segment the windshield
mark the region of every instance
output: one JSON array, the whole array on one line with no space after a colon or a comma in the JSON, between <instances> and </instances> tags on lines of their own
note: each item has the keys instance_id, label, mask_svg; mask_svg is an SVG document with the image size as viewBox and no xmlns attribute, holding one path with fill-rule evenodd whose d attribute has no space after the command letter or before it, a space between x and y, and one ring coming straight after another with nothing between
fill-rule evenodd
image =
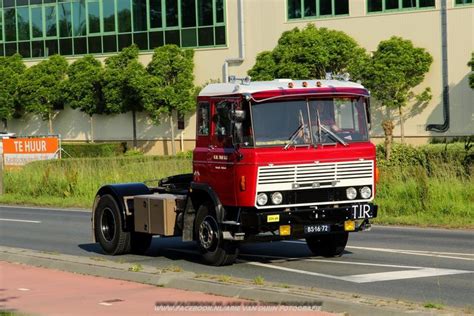
<instances>
[{"instance_id":1,"label":"windshield","mask_svg":"<svg viewBox=\"0 0 474 316\"><path fill-rule=\"evenodd\" d=\"M367 123L365 107L365 98L331 98L277 101L256 104L252 104L252 113L255 141L256 146L267 146L280 145L286 148L290 145L331 144L336 143L344 144L368 140L367 129Z\"/></svg>"}]
</instances>

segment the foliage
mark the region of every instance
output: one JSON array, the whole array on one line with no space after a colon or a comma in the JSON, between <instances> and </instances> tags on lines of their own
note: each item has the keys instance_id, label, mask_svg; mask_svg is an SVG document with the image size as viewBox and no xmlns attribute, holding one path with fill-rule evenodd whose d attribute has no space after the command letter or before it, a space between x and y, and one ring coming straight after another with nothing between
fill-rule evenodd
<instances>
[{"instance_id":1,"label":"foliage","mask_svg":"<svg viewBox=\"0 0 474 316\"><path fill-rule=\"evenodd\" d=\"M123 155L125 151L125 147L124 143L63 143L62 147L66 153L63 154L63 158L72 158L95 157L111 157L116 156Z\"/></svg>"},{"instance_id":2,"label":"foliage","mask_svg":"<svg viewBox=\"0 0 474 316\"><path fill-rule=\"evenodd\" d=\"M473 88L474 90L474 51L471 56L471 59L469 63L468 64L471 68L471 74L469 76L469 84L472 90Z\"/></svg>"},{"instance_id":3,"label":"foliage","mask_svg":"<svg viewBox=\"0 0 474 316\"><path fill-rule=\"evenodd\" d=\"M271 80L275 78L309 79L314 78L324 78L327 72L337 73L350 72L355 71L360 68L360 64L368 57L364 49L359 46L356 41L346 34L340 31L331 30L324 28L316 28L313 24L309 24L302 30L295 28L292 30L284 32L280 38L277 45L271 52L267 51L260 53L253 68L247 72L255 80Z\"/></svg>"},{"instance_id":4,"label":"foliage","mask_svg":"<svg viewBox=\"0 0 474 316\"><path fill-rule=\"evenodd\" d=\"M175 45L166 45L155 49L151 61L148 65L147 70L150 75L148 89L147 88L149 98L145 103L145 107L149 115L154 121L159 121L164 115L168 116L170 122L172 151L173 155L176 153L173 120L173 113L183 114L195 108L195 99L200 87L194 87L194 76L193 72L194 64L194 51L190 50L184 50Z\"/></svg>"},{"instance_id":5,"label":"foliage","mask_svg":"<svg viewBox=\"0 0 474 316\"><path fill-rule=\"evenodd\" d=\"M20 103L18 101L18 92L17 88L21 77L26 68L20 55L16 54L9 57L0 57L0 120L8 120L21 113Z\"/></svg>"},{"instance_id":6,"label":"foliage","mask_svg":"<svg viewBox=\"0 0 474 316\"><path fill-rule=\"evenodd\" d=\"M364 73L360 75L363 80L364 85L372 90L372 95L384 106L392 108L404 107L413 95L412 89L423 81L426 73L428 72L433 59L425 49L414 47L412 42L398 37L393 37L388 40L380 42L376 51L366 67Z\"/></svg>"},{"instance_id":7,"label":"foliage","mask_svg":"<svg viewBox=\"0 0 474 316\"><path fill-rule=\"evenodd\" d=\"M77 60L68 67L67 72L68 79L64 82L63 89L65 104L74 109L78 109L90 116L103 113L103 102L102 91L103 73L102 64L92 56L88 55Z\"/></svg>"},{"instance_id":8,"label":"foliage","mask_svg":"<svg viewBox=\"0 0 474 316\"><path fill-rule=\"evenodd\" d=\"M390 109L398 109L399 114L402 142L404 141L404 124L402 108L406 106L410 100L415 100L421 104L431 100L431 88L427 88L421 93L417 95L411 90L424 80L425 75L428 71L433 60L432 56L423 48L414 47L413 42L397 37L393 37L388 40L380 42L376 51L368 62L360 65L357 78L362 80L365 86L371 90L373 96L380 106ZM382 122L385 138L385 146L387 158L390 156L393 136L393 130L395 126L390 115Z\"/></svg>"},{"instance_id":9,"label":"foliage","mask_svg":"<svg viewBox=\"0 0 474 316\"><path fill-rule=\"evenodd\" d=\"M146 104L146 109L150 116L155 120L159 120L162 115L171 115L173 111L180 113L186 113L195 108L195 100L196 88L193 83L194 79L193 69L194 67L194 52L191 50L184 50L175 45L166 45L155 49L151 61L148 65L147 70L152 77L150 80L151 91L153 91L152 96Z\"/></svg>"},{"instance_id":10,"label":"foliage","mask_svg":"<svg viewBox=\"0 0 474 316\"><path fill-rule=\"evenodd\" d=\"M139 48L135 45L125 48L118 54L110 57L106 59L105 64L103 90L106 110L111 113L124 113L130 111L134 111L138 112L143 110L143 94L146 93L146 84L148 80L144 66L138 60Z\"/></svg>"},{"instance_id":11,"label":"foliage","mask_svg":"<svg viewBox=\"0 0 474 316\"><path fill-rule=\"evenodd\" d=\"M63 108L62 86L62 82L65 78L68 64L64 57L58 55L54 55L47 59L27 69L22 77L18 87L21 102L24 104L26 111L39 115L45 120L49 120L50 124L50 133L53 133L52 126L52 116L55 110Z\"/></svg>"}]
</instances>

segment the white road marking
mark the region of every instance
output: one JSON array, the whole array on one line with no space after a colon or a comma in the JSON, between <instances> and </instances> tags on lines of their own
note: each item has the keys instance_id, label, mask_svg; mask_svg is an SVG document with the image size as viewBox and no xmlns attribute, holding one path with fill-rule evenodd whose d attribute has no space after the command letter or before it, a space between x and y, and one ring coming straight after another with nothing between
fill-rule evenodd
<instances>
[{"instance_id":1,"label":"white road marking","mask_svg":"<svg viewBox=\"0 0 474 316\"><path fill-rule=\"evenodd\" d=\"M459 253L439 252L413 250L397 249L383 248L365 247L355 246L346 246L346 248L351 249L356 249L373 251L393 253L407 254L411 255L426 256L451 259L459 260L474 261L474 258L470 258L458 257L461 256L474 256L474 254ZM307 244L303 241L293 241L282 241L288 243ZM449 254L457 255L459 256L452 256Z\"/></svg>"},{"instance_id":2,"label":"white road marking","mask_svg":"<svg viewBox=\"0 0 474 316\"><path fill-rule=\"evenodd\" d=\"M402 271L395 271L375 273L363 274L344 276L337 276L309 271L290 268L275 265L256 262L246 262L247 264L257 266L273 269L302 274L327 278L351 282L354 283L366 283L397 280L417 278L450 275L456 274L473 273L474 271L430 268L419 268L414 270Z\"/></svg>"},{"instance_id":3,"label":"white road marking","mask_svg":"<svg viewBox=\"0 0 474 316\"><path fill-rule=\"evenodd\" d=\"M371 266L388 267L395 268L418 269L422 269L425 267L417 266L409 266L401 265L383 264L371 263L355 262L345 261L333 260L319 259L311 258L285 257L273 256L263 255L245 254L241 254L241 256L248 257L256 257L274 259L278 259L288 261L301 261L318 262L331 263L345 264L354 265Z\"/></svg>"},{"instance_id":4,"label":"white road marking","mask_svg":"<svg viewBox=\"0 0 474 316\"><path fill-rule=\"evenodd\" d=\"M50 211L48 210L55 211L74 212L78 212L91 213L91 210L85 209L78 209L70 208L72 209L64 208L58 208L38 207L25 206L9 205L0 205L0 212L1 210L16 209L35 210L45 210Z\"/></svg>"},{"instance_id":5,"label":"white road marking","mask_svg":"<svg viewBox=\"0 0 474 316\"><path fill-rule=\"evenodd\" d=\"M18 288L19 291L30 291L30 289L26 288Z\"/></svg>"},{"instance_id":6,"label":"white road marking","mask_svg":"<svg viewBox=\"0 0 474 316\"><path fill-rule=\"evenodd\" d=\"M374 273L368 274L352 275L341 278L346 281L357 283L365 283L385 281L399 280L417 278L449 275L469 273L473 273L474 271L470 271L449 269L427 268L414 270L404 271L397 271Z\"/></svg>"},{"instance_id":7,"label":"white road marking","mask_svg":"<svg viewBox=\"0 0 474 316\"><path fill-rule=\"evenodd\" d=\"M34 223L38 224L42 222L41 221L25 220L16 219L12 219L0 218L0 221L17 222L30 223Z\"/></svg>"}]
</instances>

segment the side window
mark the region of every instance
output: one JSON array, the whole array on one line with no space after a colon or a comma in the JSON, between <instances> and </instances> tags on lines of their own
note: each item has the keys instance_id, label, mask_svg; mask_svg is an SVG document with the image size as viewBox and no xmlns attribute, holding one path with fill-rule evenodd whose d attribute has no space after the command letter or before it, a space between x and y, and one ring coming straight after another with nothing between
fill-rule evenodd
<instances>
[{"instance_id":1,"label":"side window","mask_svg":"<svg viewBox=\"0 0 474 316\"><path fill-rule=\"evenodd\" d=\"M231 117L232 103L228 101L222 101L217 103L216 104L216 112L213 118L215 123L215 132L214 130L215 135L223 137L231 135Z\"/></svg>"},{"instance_id":2,"label":"side window","mask_svg":"<svg viewBox=\"0 0 474 316\"><path fill-rule=\"evenodd\" d=\"M198 114L198 129L197 134L201 136L207 136L209 135L210 125L210 107L208 102L202 102L204 103L199 103L197 116Z\"/></svg>"}]
</instances>

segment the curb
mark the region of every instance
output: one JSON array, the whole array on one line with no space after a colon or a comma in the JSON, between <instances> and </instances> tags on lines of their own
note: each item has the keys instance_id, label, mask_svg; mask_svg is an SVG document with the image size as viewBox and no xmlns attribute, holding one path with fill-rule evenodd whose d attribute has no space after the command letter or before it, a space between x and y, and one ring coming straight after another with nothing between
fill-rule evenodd
<instances>
[{"instance_id":1,"label":"curb","mask_svg":"<svg viewBox=\"0 0 474 316\"><path fill-rule=\"evenodd\" d=\"M87 257L37 251L33 250L0 246L0 261L23 264L75 273L128 281L184 290L195 291L222 296L238 298L271 303L286 302L309 302L322 306L321 311L340 313L347 315L432 315L436 314L447 315L457 315L460 311L428 311L421 309L419 305L372 297L354 299L346 294L338 292L327 292L323 293L299 288L281 288L265 287L248 284L227 284L203 278L198 278L194 272L163 272L154 267L144 265L138 273L130 271L131 263L120 263L104 259L100 257Z\"/></svg>"}]
</instances>

